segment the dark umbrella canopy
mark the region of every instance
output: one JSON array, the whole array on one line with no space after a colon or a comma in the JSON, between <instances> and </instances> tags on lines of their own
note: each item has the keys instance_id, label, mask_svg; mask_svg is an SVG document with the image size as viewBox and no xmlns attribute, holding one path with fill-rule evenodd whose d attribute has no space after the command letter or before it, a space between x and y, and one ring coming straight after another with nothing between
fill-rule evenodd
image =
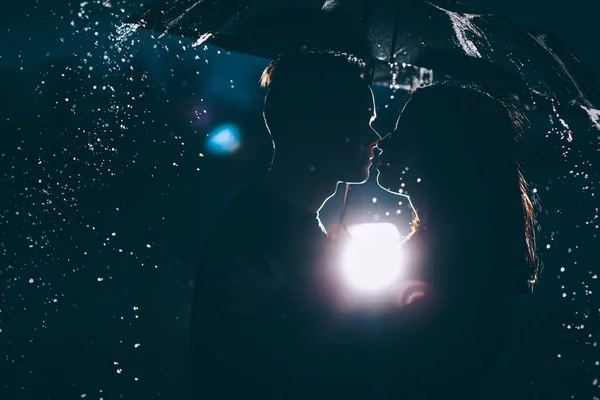
<instances>
[{"instance_id":1,"label":"dark umbrella canopy","mask_svg":"<svg viewBox=\"0 0 600 400\"><path fill-rule=\"evenodd\" d=\"M140 13L129 18L126 22L163 34L177 34L197 40L197 45L207 41L228 50L268 58L276 58L279 54L305 46L310 46L347 51L365 58L372 56L364 29L365 24L361 17L344 13L322 11L324 0L293 0L289 1L273 0L159 0L152 3Z\"/></svg>"},{"instance_id":2,"label":"dark umbrella canopy","mask_svg":"<svg viewBox=\"0 0 600 400\"><path fill-rule=\"evenodd\" d=\"M388 84L398 79L413 83L423 82L423 68L434 71L436 76L450 76L457 79L476 80L479 85L495 87L510 91L514 96L529 97L528 104L533 106L560 107L579 110L586 109L591 116L594 109L600 109L599 83L567 46L554 36L525 28L501 16L473 10L457 2L445 1L430 2L419 0L285 0L159 0L128 21L165 34L172 33L189 37L201 43L207 40L228 50L273 58L281 53L304 45L350 52L362 57L380 61L374 80Z\"/></svg>"}]
</instances>

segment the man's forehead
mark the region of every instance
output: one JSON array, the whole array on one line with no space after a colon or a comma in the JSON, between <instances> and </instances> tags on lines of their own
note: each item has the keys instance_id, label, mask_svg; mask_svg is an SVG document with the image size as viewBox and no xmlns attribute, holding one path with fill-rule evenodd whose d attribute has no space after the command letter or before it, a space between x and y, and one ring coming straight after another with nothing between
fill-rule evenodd
<instances>
[{"instance_id":1,"label":"man's forehead","mask_svg":"<svg viewBox=\"0 0 600 400\"><path fill-rule=\"evenodd\" d=\"M363 85L353 85L345 87L338 91L330 91L327 95L328 100L336 104L351 108L355 110L373 110L373 95L367 84Z\"/></svg>"}]
</instances>

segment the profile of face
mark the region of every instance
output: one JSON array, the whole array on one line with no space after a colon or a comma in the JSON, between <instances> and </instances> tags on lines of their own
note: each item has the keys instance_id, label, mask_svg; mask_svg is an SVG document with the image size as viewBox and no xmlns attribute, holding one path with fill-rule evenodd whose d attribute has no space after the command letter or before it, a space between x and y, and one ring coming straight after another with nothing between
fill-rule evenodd
<instances>
[{"instance_id":1,"label":"profile of face","mask_svg":"<svg viewBox=\"0 0 600 400\"><path fill-rule=\"evenodd\" d=\"M365 83L354 90L346 91L338 97L335 104L323 104L324 110L321 118L315 122L313 128L318 139L317 144L312 150L316 159L316 168L338 182L355 183L363 183L369 178L369 171L374 155L374 149L380 138L371 125L376 116L373 94L369 86Z\"/></svg>"},{"instance_id":2,"label":"profile of face","mask_svg":"<svg viewBox=\"0 0 600 400\"><path fill-rule=\"evenodd\" d=\"M391 192L410 196L418 193L424 179L423 175L424 171L423 164L424 160L427 156L420 141L418 129L413 123L405 123L407 107L405 107L398 120L394 131L384 137L378 146L382 151L379 157L377 180L379 186Z\"/></svg>"},{"instance_id":3,"label":"profile of face","mask_svg":"<svg viewBox=\"0 0 600 400\"><path fill-rule=\"evenodd\" d=\"M535 263L533 232L535 221L531 215L532 203L524 200L527 195L522 186L517 161L517 143L515 135L518 131L509 109L487 95L467 89L441 86L421 89L414 93L402 111L394 131L385 137L378 146L382 149L377 179L381 187L392 192L408 195L417 212L422 234L415 236L407 245L413 244L422 262L419 279L427 283L432 295L430 299L437 315L466 315L460 331L453 331L457 336L445 336L446 344L460 339L465 331L471 330L476 336L502 338L491 335L502 334L501 317L492 321L486 317L495 315L490 310L500 305L495 312L502 312L509 295L516 292L522 293L532 275L530 262ZM479 314L482 309L487 315Z\"/></svg>"},{"instance_id":4,"label":"profile of face","mask_svg":"<svg viewBox=\"0 0 600 400\"><path fill-rule=\"evenodd\" d=\"M427 213L431 205L431 196L450 190L458 190L454 185L468 181L468 171L465 167L465 161L470 158L468 147L459 137L463 135L451 135L447 123L449 113L445 106L436 103L446 93L438 94L437 89L422 89L418 96L414 95L406 104L397 121L395 129L382 140L378 146L382 151L379 157L377 180L380 187L391 192L409 196L411 205L419 211ZM461 109L463 118L469 118L469 112Z\"/></svg>"},{"instance_id":5,"label":"profile of face","mask_svg":"<svg viewBox=\"0 0 600 400\"><path fill-rule=\"evenodd\" d=\"M413 94L402 111L393 132L386 136L378 145L382 152L379 157L377 181L380 187L391 192L409 196L411 205L415 207L421 223L428 226L448 223L451 219L460 220L464 227L476 226L479 220L488 219L487 210L501 198L505 198L507 204L515 205L515 215L522 213L521 194L516 157L515 126L508 111L502 104L482 93L460 88L440 86L420 89Z\"/></svg>"}]
</instances>

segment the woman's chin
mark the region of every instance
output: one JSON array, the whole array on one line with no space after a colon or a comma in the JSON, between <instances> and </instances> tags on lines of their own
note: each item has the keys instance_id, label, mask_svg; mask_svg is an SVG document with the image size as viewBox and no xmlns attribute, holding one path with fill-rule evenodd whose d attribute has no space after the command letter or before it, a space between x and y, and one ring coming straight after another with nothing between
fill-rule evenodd
<instances>
[{"instance_id":1,"label":"woman's chin","mask_svg":"<svg viewBox=\"0 0 600 400\"><path fill-rule=\"evenodd\" d=\"M389 172L379 169L377 176L377 182L380 187L388 191L395 193L400 193L400 188L398 184L398 178L395 178L389 175Z\"/></svg>"}]
</instances>

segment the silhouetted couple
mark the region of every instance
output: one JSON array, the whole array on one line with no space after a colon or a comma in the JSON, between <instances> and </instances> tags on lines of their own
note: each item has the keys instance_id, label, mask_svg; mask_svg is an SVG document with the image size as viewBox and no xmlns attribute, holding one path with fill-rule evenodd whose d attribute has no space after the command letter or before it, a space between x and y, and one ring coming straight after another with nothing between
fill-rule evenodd
<instances>
[{"instance_id":1,"label":"silhouetted couple","mask_svg":"<svg viewBox=\"0 0 600 400\"><path fill-rule=\"evenodd\" d=\"M262 85L268 89L264 105L264 119L273 140L275 153L270 171L236 197L204 246L195 286L192 321L192 383L194 399L282 399L479 398L481 386L502 351L507 301L512 294L527 291L537 277L533 210L517 159L517 140L523 123L503 103L475 90L446 86L435 86L416 90L402 111L395 130L382 140L370 126L376 116L372 91L364 79L365 63L348 55L322 51L311 51L280 57L263 72ZM365 183L376 146L381 148L378 182L384 189L409 195L414 212L413 231L403 245L410 250L411 280L421 286L419 302L393 301L384 308L344 308L344 285L338 278L336 241L328 236L316 217L320 206L334 193L338 183Z\"/></svg>"}]
</instances>

